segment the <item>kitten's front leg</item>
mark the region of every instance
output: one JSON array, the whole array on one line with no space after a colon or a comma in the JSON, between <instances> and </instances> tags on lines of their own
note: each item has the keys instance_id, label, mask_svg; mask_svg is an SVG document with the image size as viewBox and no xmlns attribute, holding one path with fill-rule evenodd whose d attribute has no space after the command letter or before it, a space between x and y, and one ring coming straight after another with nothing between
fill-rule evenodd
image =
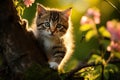
<instances>
[{"instance_id":1,"label":"kitten's front leg","mask_svg":"<svg viewBox=\"0 0 120 80\"><path fill-rule=\"evenodd\" d=\"M58 69L58 65L59 65L57 62L49 61L50 68L53 68L51 69L57 70Z\"/></svg>"},{"instance_id":2,"label":"kitten's front leg","mask_svg":"<svg viewBox=\"0 0 120 80\"><path fill-rule=\"evenodd\" d=\"M52 56L50 60L49 61L50 68L57 70L60 63L64 57L66 52L66 49L64 45L58 44L60 45L57 45L53 46L52 51Z\"/></svg>"}]
</instances>

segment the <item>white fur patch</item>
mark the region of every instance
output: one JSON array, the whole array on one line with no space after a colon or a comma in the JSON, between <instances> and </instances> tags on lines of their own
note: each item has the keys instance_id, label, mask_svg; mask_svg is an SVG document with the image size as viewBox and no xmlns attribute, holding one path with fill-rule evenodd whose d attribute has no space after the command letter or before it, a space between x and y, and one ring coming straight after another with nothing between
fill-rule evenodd
<instances>
[{"instance_id":1,"label":"white fur patch","mask_svg":"<svg viewBox=\"0 0 120 80\"><path fill-rule=\"evenodd\" d=\"M51 40L46 38L44 40L44 45L46 50L52 48L50 47L54 45L53 44Z\"/></svg>"},{"instance_id":2,"label":"white fur patch","mask_svg":"<svg viewBox=\"0 0 120 80\"><path fill-rule=\"evenodd\" d=\"M58 63L54 62L49 62L50 68L57 70L58 68Z\"/></svg>"}]
</instances>

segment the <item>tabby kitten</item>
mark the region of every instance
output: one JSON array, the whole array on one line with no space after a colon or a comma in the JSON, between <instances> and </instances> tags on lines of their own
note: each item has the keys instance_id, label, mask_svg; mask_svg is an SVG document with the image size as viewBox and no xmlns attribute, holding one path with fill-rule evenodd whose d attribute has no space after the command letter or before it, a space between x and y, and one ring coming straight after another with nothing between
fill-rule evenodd
<instances>
[{"instance_id":1,"label":"tabby kitten","mask_svg":"<svg viewBox=\"0 0 120 80\"><path fill-rule=\"evenodd\" d=\"M71 51L66 49L68 48L67 47L65 42L66 42L68 41L65 41L65 35L67 34L69 33L67 33L70 27L69 24L69 17L71 12L71 8L67 9L63 11L58 10L54 9L47 9L41 5L39 4L37 4L37 10L36 17L34 21L35 22L33 26L32 27L33 32L40 46L43 46L45 52L48 59L48 62L50 66L50 68L57 69L58 69L58 66L61 62L67 52L67 51ZM71 36L69 35L68 35L69 37ZM70 40L70 39L67 40L69 40L68 43ZM69 44L71 44L70 42Z\"/></svg>"}]
</instances>

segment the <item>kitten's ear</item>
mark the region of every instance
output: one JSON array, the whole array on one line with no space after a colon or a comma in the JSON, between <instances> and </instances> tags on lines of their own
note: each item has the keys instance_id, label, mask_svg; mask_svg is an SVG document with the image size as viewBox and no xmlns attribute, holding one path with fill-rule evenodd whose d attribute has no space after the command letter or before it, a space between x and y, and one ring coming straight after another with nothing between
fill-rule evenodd
<instances>
[{"instance_id":1,"label":"kitten's ear","mask_svg":"<svg viewBox=\"0 0 120 80\"><path fill-rule=\"evenodd\" d=\"M69 17L71 13L72 7L69 8L63 11L63 14L68 18Z\"/></svg>"},{"instance_id":2,"label":"kitten's ear","mask_svg":"<svg viewBox=\"0 0 120 80\"><path fill-rule=\"evenodd\" d=\"M42 14L43 14L47 11L46 10L41 4L37 3L37 11L39 15Z\"/></svg>"}]
</instances>

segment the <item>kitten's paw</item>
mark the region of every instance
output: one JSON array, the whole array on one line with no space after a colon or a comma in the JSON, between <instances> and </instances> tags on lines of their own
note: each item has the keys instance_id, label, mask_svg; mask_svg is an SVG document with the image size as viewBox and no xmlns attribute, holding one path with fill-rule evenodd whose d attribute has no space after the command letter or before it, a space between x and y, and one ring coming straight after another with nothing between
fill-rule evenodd
<instances>
[{"instance_id":1,"label":"kitten's paw","mask_svg":"<svg viewBox=\"0 0 120 80\"><path fill-rule=\"evenodd\" d=\"M54 69L55 70L59 69L58 68L58 63L54 62L49 62L50 68Z\"/></svg>"}]
</instances>

